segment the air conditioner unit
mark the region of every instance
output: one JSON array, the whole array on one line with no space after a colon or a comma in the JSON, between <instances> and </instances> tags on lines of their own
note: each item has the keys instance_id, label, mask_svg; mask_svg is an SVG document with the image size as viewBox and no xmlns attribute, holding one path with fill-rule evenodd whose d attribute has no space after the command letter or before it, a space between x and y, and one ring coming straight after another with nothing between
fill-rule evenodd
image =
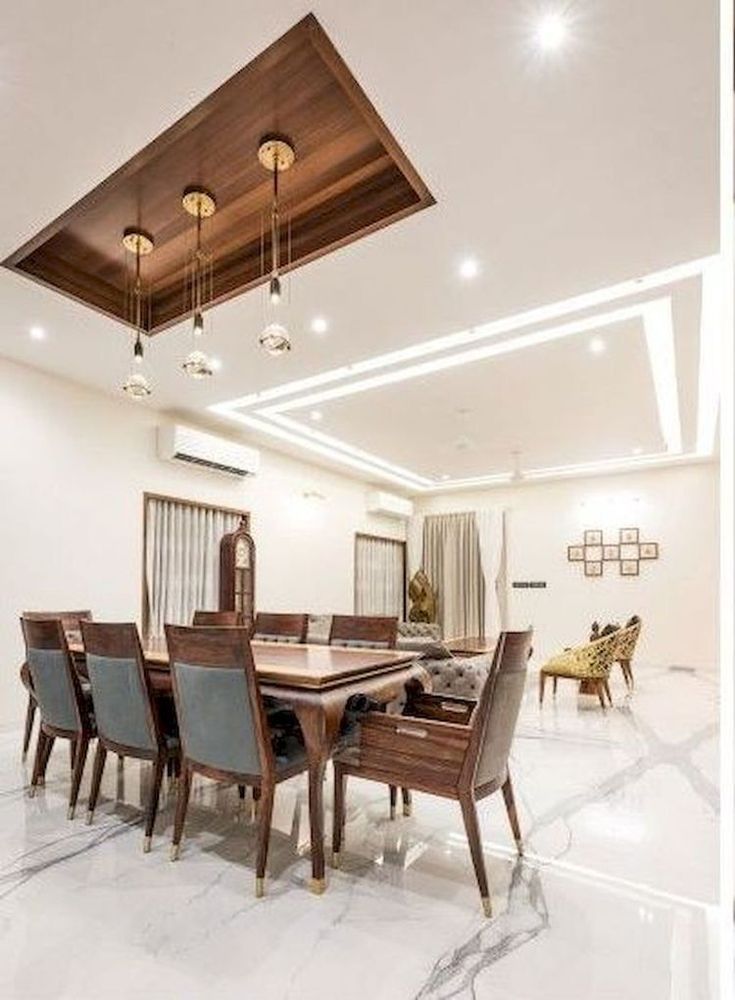
<instances>
[{"instance_id":1,"label":"air conditioner unit","mask_svg":"<svg viewBox=\"0 0 735 1000\"><path fill-rule=\"evenodd\" d=\"M368 513L381 515L401 520L407 520L413 515L414 505L412 501L384 491L371 491L367 498L367 507Z\"/></svg>"},{"instance_id":2,"label":"air conditioner unit","mask_svg":"<svg viewBox=\"0 0 735 1000\"><path fill-rule=\"evenodd\" d=\"M259 451L235 442L191 428L176 424L159 426L157 437L159 459L170 461L183 462L240 477L257 474L260 458Z\"/></svg>"}]
</instances>

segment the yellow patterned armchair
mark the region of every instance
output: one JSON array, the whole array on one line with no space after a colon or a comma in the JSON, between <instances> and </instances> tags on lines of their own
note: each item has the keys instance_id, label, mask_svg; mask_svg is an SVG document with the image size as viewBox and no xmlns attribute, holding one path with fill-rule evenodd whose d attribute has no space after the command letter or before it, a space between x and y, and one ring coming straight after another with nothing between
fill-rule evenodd
<instances>
[{"instance_id":1,"label":"yellow patterned armchair","mask_svg":"<svg viewBox=\"0 0 735 1000\"><path fill-rule=\"evenodd\" d=\"M546 677L552 677L555 693L559 676L584 683L583 689L591 693L596 693L603 708L606 708L606 699L612 705L608 681L611 668L616 656L620 639L619 630L580 646L571 648L552 658L540 670L539 704L543 704Z\"/></svg>"},{"instance_id":2,"label":"yellow patterned armchair","mask_svg":"<svg viewBox=\"0 0 735 1000\"><path fill-rule=\"evenodd\" d=\"M642 623L640 619L632 621L616 633L618 642L613 660L620 664L626 685L630 690L634 685L633 675L631 665L633 657L641 631Z\"/></svg>"}]
</instances>

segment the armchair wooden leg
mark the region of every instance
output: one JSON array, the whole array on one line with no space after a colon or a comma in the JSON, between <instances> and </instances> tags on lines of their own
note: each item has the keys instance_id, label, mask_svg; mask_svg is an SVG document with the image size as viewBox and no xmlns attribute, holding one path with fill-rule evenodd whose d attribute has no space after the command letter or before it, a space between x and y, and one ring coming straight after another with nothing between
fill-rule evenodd
<instances>
[{"instance_id":1,"label":"armchair wooden leg","mask_svg":"<svg viewBox=\"0 0 735 1000\"><path fill-rule=\"evenodd\" d=\"M29 792L29 797L34 797L38 783L42 773L48 739L42 728L40 728L38 738L30 787Z\"/></svg>"},{"instance_id":2,"label":"armchair wooden leg","mask_svg":"<svg viewBox=\"0 0 735 1000\"><path fill-rule=\"evenodd\" d=\"M603 682L598 680L596 683L595 687L598 698L603 709L607 708L605 699L604 692Z\"/></svg>"},{"instance_id":3,"label":"armchair wooden leg","mask_svg":"<svg viewBox=\"0 0 735 1000\"><path fill-rule=\"evenodd\" d=\"M510 775L508 775L502 787L502 791L509 822L519 855L523 855L523 845L521 831L514 797L514 793Z\"/></svg>"},{"instance_id":4,"label":"armchair wooden leg","mask_svg":"<svg viewBox=\"0 0 735 1000\"><path fill-rule=\"evenodd\" d=\"M256 882L255 893L256 897L264 896L264 883L268 853L275 788L274 784L264 784L261 790L258 824L258 841L256 865Z\"/></svg>"},{"instance_id":5,"label":"armchair wooden leg","mask_svg":"<svg viewBox=\"0 0 735 1000\"><path fill-rule=\"evenodd\" d=\"M558 680L558 676L555 675L553 678L553 695L555 699L557 692Z\"/></svg>"},{"instance_id":6,"label":"armchair wooden leg","mask_svg":"<svg viewBox=\"0 0 735 1000\"><path fill-rule=\"evenodd\" d=\"M69 805L68 818L73 819L77 803L81 782L86 761L89 744L89 738L86 734L82 734L75 742L74 767Z\"/></svg>"},{"instance_id":7,"label":"armchair wooden leg","mask_svg":"<svg viewBox=\"0 0 735 1000\"><path fill-rule=\"evenodd\" d=\"M29 693L26 714L23 742L22 756L24 760L26 759L31 739L36 710L36 701L32 694Z\"/></svg>"},{"instance_id":8,"label":"armchair wooden leg","mask_svg":"<svg viewBox=\"0 0 735 1000\"><path fill-rule=\"evenodd\" d=\"M98 740L93 767L92 780L88 804L87 823L91 825L98 798L101 782L107 755L107 751L102 742Z\"/></svg>"},{"instance_id":9,"label":"armchair wooden leg","mask_svg":"<svg viewBox=\"0 0 735 1000\"><path fill-rule=\"evenodd\" d=\"M396 815L397 793L397 786L393 785L389 785L390 807L390 819L394 820Z\"/></svg>"},{"instance_id":10,"label":"armchair wooden leg","mask_svg":"<svg viewBox=\"0 0 735 1000\"><path fill-rule=\"evenodd\" d=\"M475 801L472 792L465 793L460 796L460 801L468 840L477 881L481 896L484 912L487 917L492 916L492 908L482 847L481 837Z\"/></svg>"},{"instance_id":11,"label":"armchair wooden leg","mask_svg":"<svg viewBox=\"0 0 735 1000\"><path fill-rule=\"evenodd\" d=\"M166 758L165 754L160 754L154 762L153 779L146 814L145 832L143 849L145 853L149 852L151 848L152 837L156 819L160 794L160 790L166 765L171 758Z\"/></svg>"},{"instance_id":12,"label":"armchair wooden leg","mask_svg":"<svg viewBox=\"0 0 735 1000\"><path fill-rule=\"evenodd\" d=\"M403 787L401 789L402 796L403 814L406 818L412 815L412 798L410 789Z\"/></svg>"},{"instance_id":13,"label":"armchair wooden leg","mask_svg":"<svg viewBox=\"0 0 735 1000\"><path fill-rule=\"evenodd\" d=\"M171 860L174 861L178 859L180 851L180 843L182 838L191 789L192 775L191 768L185 763L182 768L182 774L178 786L174 828L171 851Z\"/></svg>"},{"instance_id":14,"label":"armchair wooden leg","mask_svg":"<svg viewBox=\"0 0 735 1000\"><path fill-rule=\"evenodd\" d=\"M346 781L347 777L338 764L334 764L334 800L333 823L332 854L332 863L335 868L340 868L340 858L345 821Z\"/></svg>"},{"instance_id":15,"label":"armchair wooden leg","mask_svg":"<svg viewBox=\"0 0 735 1000\"><path fill-rule=\"evenodd\" d=\"M610 690L609 683L606 679L603 684L606 696L610 707L612 707L613 703Z\"/></svg>"},{"instance_id":16,"label":"armchair wooden leg","mask_svg":"<svg viewBox=\"0 0 735 1000\"><path fill-rule=\"evenodd\" d=\"M539 704L543 706L544 695L546 676L543 670L539 674Z\"/></svg>"}]
</instances>

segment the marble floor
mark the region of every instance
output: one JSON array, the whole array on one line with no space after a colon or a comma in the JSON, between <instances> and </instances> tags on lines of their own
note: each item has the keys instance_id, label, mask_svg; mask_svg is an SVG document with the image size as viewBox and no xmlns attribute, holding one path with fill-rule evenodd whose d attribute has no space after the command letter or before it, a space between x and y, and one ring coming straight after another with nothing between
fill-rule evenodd
<instances>
[{"instance_id":1,"label":"marble floor","mask_svg":"<svg viewBox=\"0 0 735 1000\"><path fill-rule=\"evenodd\" d=\"M235 790L197 781L181 860L168 861L175 788L165 791L152 853L143 855L138 805L148 781L148 769L134 762L109 766L93 827L82 818L67 822L68 758L63 746L52 758L45 790L30 800L23 789L30 769L19 760L20 732L0 735L0 999L22 1000L169 1000L363 1000L470 1000L709 1000L717 995L717 687L711 674L639 668L636 694L626 697L620 677L613 681L614 708L606 713L563 681L556 700L539 709L532 680L515 742L512 766L528 853L521 862L513 853L500 795L483 801L480 810L496 917L483 919L457 805L416 794L413 817L389 821L385 789L355 780L348 787L348 821L342 870L330 872L328 891L321 898L308 894L308 829L304 781L296 778L278 789L266 898L253 898L255 826Z\"/></svg>"}]
</instances>

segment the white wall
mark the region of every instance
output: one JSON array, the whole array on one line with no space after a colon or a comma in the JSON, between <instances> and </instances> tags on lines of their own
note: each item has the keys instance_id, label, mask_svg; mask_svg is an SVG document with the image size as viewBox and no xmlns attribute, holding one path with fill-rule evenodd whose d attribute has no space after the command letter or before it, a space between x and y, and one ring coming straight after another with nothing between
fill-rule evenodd
<instances>
[{"instance_id":1,"label":"white wall","mask_svg":"<svg viewBox=\"0 0 735 1000\"><path fill-rule=\"evenodd\" d=\"M24 700L17 674L22 648L18 616L22 610L90 607L99 619L139 620L141 611L142 495L146 490L249 510L257 549L257 603L264 610L353 611L353 547L355 530L404 538L401 523L365 514L365 484L265 450L259 476L243 482L197 469L161 462L156 456L155 431L161 415L0 359L0 695L0 725L20 724ZM304 491L320 492L326 499L304 499Z\"/></svg>"},{"instance_id":2,"label":"white wall","mask_svg":"<svg viewBox=\"0 0 735 1000\"><path fill-rule=\"evenodd\" d=\"M506 507L508 570L508 610L510 627L535 626L538 658L584 639L591 621L625 620L635 612L645 619L640 648L640 662L655 665L675 664L715 668L717 659L718 561L718 484L716 464L683 466L621 475L533 484L471 493L449 493L420 500L417 513L434 513L496 505ZM641 539L659 542L660 560L642 563L640 577L620 577L616 566L605 566L603 578L584 578L582 565L566 562L567 545L581 541L584 528L604 528L606 541L616 541L618 527L640 527ZM547 589L519 590L511 587L513 580L546 580Z\"/></svg>"}]
</instances>

